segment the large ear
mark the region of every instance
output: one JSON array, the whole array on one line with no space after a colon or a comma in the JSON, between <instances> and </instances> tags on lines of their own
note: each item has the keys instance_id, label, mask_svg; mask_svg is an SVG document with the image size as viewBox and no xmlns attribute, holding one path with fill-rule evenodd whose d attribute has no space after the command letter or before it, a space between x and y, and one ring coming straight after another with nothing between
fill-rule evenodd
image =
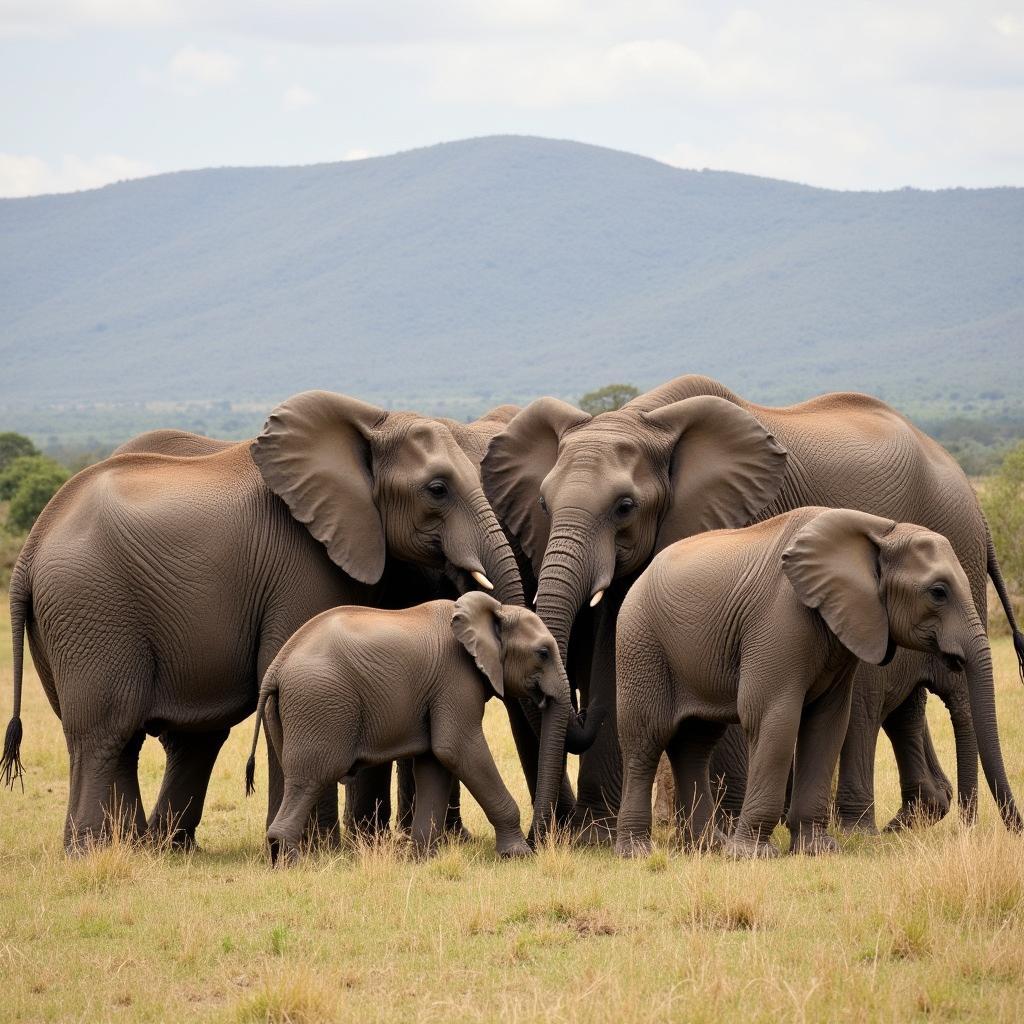
<instances>
[{"instance_id":1,"label":"large ear","mask_svg":"<svg viewBox=\"0 0 1024 1024\"><path fill-rule=\"evenodd\" d=\"M820 513L794 535L782 556L783 569L801 602L808 607L817 609L833 633L857 657L872 664L883 664L889 644L888 618L881 593L879 554L882 540L896 525L894 521L850 509L830 509Z\"/></svg>"},{"instance_id":2,"label":"large ear","mask_svg":"<svg viewBox=\"0 0 1024 1024\"><path fill-rule=\"evenodd\" d=\"M591 419L589 415L566 403L549 396L536 400L512 418L505 430L495 435L491 441L482 464L482 477L485 493L499 519L518 540L524 552L538 573L546 549L549 527L548 518L539 505L540 485L556 462L560 437L565 431Z\"/></svg>"},{"instance_id":3,"label":"large ear","mask_svg":"<svg viewBox=\"0 0 1024 1024\"><path fill-rule=\"evenodd\" d=\"M464 595L456 602L451 624L454 635L473 658L477 666L486 677L499 698L504 698L503 671L500 635L502 605L482 591L473 591Z\"/></svg>"},{"instance_id":4,"label":"large ear","mask_svg":"<svg viewBox=\"0 0 1024 1024\"><path fill-rule=\"evenodd\" d=\"M251 445L252 456L268 487L284 500L296 520L307 525L311 534L325 546L332 561L357 580L370 584L378 582L384 569L386 552L384 531L380 515L374 502L370 434L387 416L386 411L346 396L324 391L306 391L290 398L272 410L262 432Z\"/></svg>"},{"instance_id":5,"label":"large ear","mask_svg":"<svg viewBox=\"0 0 1024 1024\"><path fill-rule=\"evenodd\" d=\"M754 416L731 402L715 396L699 396L679 401L643 414L645 420L671 433L675 439L670 468L671 501L659 528L656 551L682 538L713 529L743 527L778 496L786 468L787 452Z\"/></svg>"}]
</instances>

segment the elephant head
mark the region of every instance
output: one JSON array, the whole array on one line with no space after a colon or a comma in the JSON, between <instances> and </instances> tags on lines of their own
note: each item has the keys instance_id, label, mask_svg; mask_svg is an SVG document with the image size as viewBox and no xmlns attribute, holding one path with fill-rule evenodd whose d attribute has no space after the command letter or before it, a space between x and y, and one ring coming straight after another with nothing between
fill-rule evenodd
<instances>
[{"instance_id":1,"label":"elephant head","mask_svg":"<svg viewBox=\"0 0 1024 1024\"><path fill-rule=\"evenodd\" d=\"M656 552L677 540L705 529L744 526L777 497L786 467L786 451L750 413L723 398L703 394L646 411L635 403L594 417L553 398L541 398L525 408L491 442L482 467L485 490L497 514L520 543L538 575L537 610L551 630L565 659L573 621L585 602L596 605L613 580L641 570Z\"/></svg>"},{"instance_id":2,"label":"elephant head","mask_svg":"<svg viewBox=\"0 0 1024 1024\"><path fill-rule=\"evenodd\" d=\"M447 423L409 413L393 413L349 397L325 391L308 391L292 397L273 410L263 430L251 446L252 456L267 486L285 502L293 516L323 543L331 560L356 580L373 585L381 578L387 555L423 567L444 569L468 586L470 578L508 603L522 604L522 587L514 555L482 489L477 460L468 455Z\"/></svg>"},{"instance_id":3,"label":"elephant head","mask_svg":"<svg viewBox=\"0 0 1024 1024\"><path fill-rule=\"evenodd\" d=\"M516 699L532 701L541 711L540 748L531 838L540 838L548 830L565 767L566 747L580 752L591 743L600 718L583 726L571 704L569 683L555 640L539 616L522 607L503 606L485 593L473 592L465 595L456 602L452 620L453 631L493 690L503 700Z\"/></svg>"},{"instance_id":4,"label":"elephant head","mask_svg":"<svg viewBox=\"0 0 1024 1024\"><path fill-rule=\"evenodd\" d=\"M974 604L969 582L948 540L933 531L851 510L824 510L796 533L782 555L783 569L801 603L818 611L835 636L857 657L872 664L886 664L898 646L935 655L954 673L966 672L967 689L982 767L1006 826L1019 830L1023 824L1008 783L1000 747L994 701L991 653L986 632ZM964 764L958 735L958 766Z\"/></svg>"}]
</instances>

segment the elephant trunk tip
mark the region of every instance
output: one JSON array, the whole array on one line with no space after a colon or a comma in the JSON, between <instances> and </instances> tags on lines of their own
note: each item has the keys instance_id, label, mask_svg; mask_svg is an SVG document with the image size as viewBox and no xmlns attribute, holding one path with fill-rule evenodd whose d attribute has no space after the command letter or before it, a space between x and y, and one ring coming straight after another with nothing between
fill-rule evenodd
<instances>
[{"instance_id":1,"label":"elephant trunk tip","mask_svg":"<svg viewBox=\"0 0 1024 1024\"><path fill-rule=\"evenodd\" d=\"M15 780L21 780L22 790L24 790L24 769L20 756L20 748L23 735L23 726L20 716L15 715L9 722L5 736L2 754L0 758L0 778L5 786L13 788Z\"/></svg>"},{"instance_id":2,"label":"elephant trunk tip","mask_svg":"<svg viewBox=\"0 0 1024 1024\"><path fill-rule=\"evenodd\" d=\"M245 794L247 797L253 794L255 790L255 754L252 754L248 759L245 770Z\"/></svg>"},{"instance_id":3,"label":"elephant trunk tip","mask_svg":"<svg viewBox=\"0 0 1024 1024\"><path fill-rule=\"evenodd\" d=\"M1013 634L1013 643L1018 663L1018 669L1020 680L1024 685L1024 634L1014 629Z\"/></svg>"},{"instance_id":4,"label":"elephant trunk tip","mask_svg":"<svg viewBox=\"0 0 1024 1024\"><path fill-rule=\"evenodd\" d=\"M593 705L581 711L578 715L572 715L566 730L566 750L570 753L577 755L582 754L591 747L607 714L607 708L600 705Z\"/></svg>"}]
</instances>

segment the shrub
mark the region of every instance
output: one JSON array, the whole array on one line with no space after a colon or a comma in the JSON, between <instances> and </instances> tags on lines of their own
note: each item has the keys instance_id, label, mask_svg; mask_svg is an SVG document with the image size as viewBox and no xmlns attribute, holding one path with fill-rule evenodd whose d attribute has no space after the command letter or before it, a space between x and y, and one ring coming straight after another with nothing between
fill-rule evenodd
<instances>
[{"instance_id":1,"label":"shrub","mask_svg":"<svg viewBox=\"0 0 1024 1024\"><path fill-rule=\"evenodd\" d=\"M635 386L628 384L611 384L585 394L580 398L580 408L592 416L604 412L613 411L621 407L640 393Z\"/></svg>"},{"instance_id":2,"label":"shrub","mask_svg":"<svg viewBox=\"0 0 1024 1024\"><path fill-rule=\"evenodd\" d=\"M1006 455L998 472L988 483L980 497L989 524L1003 574L1010 588L1019 595L1024 588L1024 442L1014 448Z\"/></svg>"},{"instance_id":3,"label":"shrub","mask_svg":"<svg viewBox=\"0 0 1024 1024\"><path fill-rule=\"evenodd\" d=\"M0 432L0 474L4 471L12 461L20 457L38 455L39 453L32 441L23 435L13 432Z\"/></svg>"},{"instance_id":4,"label":"shrub","mask_svg":"<svg viewBox=\"0 0 1024 1024\"><path fill-rule=\"evenodd\" d=\"M54 461L40 456L15 460L8 472L15 468L19 463L23 464L14 492L11 496L7 516L7 527L10 532L24 533L29 531L40 513L55 493L68 478L68 472ZM6 484L8 478L5 473L2 483Z\"/></svg>"}]
</instances>

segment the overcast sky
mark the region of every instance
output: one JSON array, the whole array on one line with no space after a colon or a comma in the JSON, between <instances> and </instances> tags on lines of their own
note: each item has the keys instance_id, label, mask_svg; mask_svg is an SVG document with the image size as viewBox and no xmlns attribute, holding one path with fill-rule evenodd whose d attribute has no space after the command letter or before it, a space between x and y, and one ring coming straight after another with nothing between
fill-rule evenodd
<instances>
[{"instance_id":1,"label":"overcast sky","mask_svg":"<svg viewBox=\"0 0 1024 1024\"><path fill-rule=\"evenodd\" d=\"M360 158L471 136L511 132L574 139L647 155L679 166L727 169L845 189L1024 185L1024 0L730 3L674 0L269 0L0 0L0 196L80 189L160 171L222 165L290 164Z\"/></svg>"}]
</instances>

